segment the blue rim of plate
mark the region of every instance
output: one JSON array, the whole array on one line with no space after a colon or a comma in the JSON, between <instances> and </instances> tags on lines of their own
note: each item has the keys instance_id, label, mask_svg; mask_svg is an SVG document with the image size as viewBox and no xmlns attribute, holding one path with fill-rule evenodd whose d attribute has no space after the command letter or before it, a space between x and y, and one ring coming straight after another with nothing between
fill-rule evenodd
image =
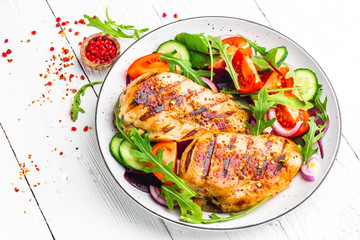
<instances>
[{"instance_id":1,"label":"blue rim of plate","mask_svg":"<svg viewBox=\"0 0 360 240\"><path fill-rule=\"evenodd\" d=\"M122 56L126 52L135 44L140 41L144 39L149 35L154 32L160 29L170 25L179 23L179 21L172 22L161 26L149 32L139 39L130 45L128 47L121 55L117 61L113 65L106 75L102 85L100 89L96 106L95 117L95 125L97 142L104 162L110 173L113 178L124 192L133 200L139 205L143 208L149 212L162 219L168 221L190 228L211 231L227 231L244 229L257 226L269 222L278 218L288 213L293 210L299 206L304 202L316 191L326 178L334 163L338 152L341 140L342 129L342 125L341 114L338 100L336 94L332 85L329 79L326 74L321 67L317 62L307 51L294 41L290 38L280 32L262 24L252 21L244 19L234 17L222 16L201 16L199 17L194 17L183 19L180 22L192 20L197 19L231 19L246 22L263 27L280 35L294 44L305 53L306 53L319 69L324 76L334 96L336 105L338 106L337 111L338 111L339 131L335 153L331 161L331 163L324 176L320 181L316 187L301 201L296 205L275 217L266 220L255 224L251 224L243 226L230 228L221 228L201 227L205 224L199 225L191 225L184 222L172 220L165 217L144 206L128 193L121 185L117 180L113 174L106 161L103 153L100 147L98 132L97 121L98 108L99 102L105 81L107 80L109 74L116 63ZM210 224L205 226L211 226Z\"/></svg>"}]
</instances>

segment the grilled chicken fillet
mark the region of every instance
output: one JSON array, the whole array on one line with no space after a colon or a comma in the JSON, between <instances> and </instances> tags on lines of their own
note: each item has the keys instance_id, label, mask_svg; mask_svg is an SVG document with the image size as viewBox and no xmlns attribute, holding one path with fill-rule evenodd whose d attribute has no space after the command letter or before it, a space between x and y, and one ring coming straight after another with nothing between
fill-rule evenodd
<instances>
[{"instance_id":1,"label":"grilled chicken fillet","mask_svg":"<svg viewBox=\"0 0 360 240\"><path fill-rule=\"evenodd\" d=\"M295 143L285 138L272 135L264 135L254 136L230 133L208 133L194 140L186 149L182 155L180 162L179 176L183 179L189 187L198 192L194 201L202 207L213 206L218 210L222 212L234 212L246 209L250 207L271 195L275 195L282 190L288 187L290 182L300 168L302 157ZM209 209L214 211L214 207Z\"/></svg>"},{"instance_id":2,"label":"grilled chicken fillet","mask_svg":"<svg viewBox=\"0 0 360 240\"><path fill-rule=\"evenodd\" d=\"M118 116L124 115L123 129L127 132L135 126L141 132L149 132L151 141L181 141L195 138L209 131L218 132L228 132L241 133L245 131L244 122L248 120L248 114L233 101L231 100L231 96L223 93L217 93L210 90L197 84L183 76L175 73L164 72L162 73L149 73L141 76L129 84L120 95Z\"/></svg>"}]
</instances>

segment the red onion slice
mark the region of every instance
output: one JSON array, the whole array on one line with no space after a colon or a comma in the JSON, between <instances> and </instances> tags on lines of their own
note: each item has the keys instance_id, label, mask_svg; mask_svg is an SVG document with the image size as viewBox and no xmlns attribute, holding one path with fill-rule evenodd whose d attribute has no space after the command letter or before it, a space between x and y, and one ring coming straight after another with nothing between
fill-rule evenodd
<instances>
[{"instance_id":1,"label":"red onion slice","mask_svg":"<svg viewBox=\"0 0 360 240\"><path fill-rule=\"evenodd\" d=\"M160 188L150 185L150 187L149 185L150 194L153 200L161 205L166 206L167 206L166 201L164 196L158 197L161 191ZM178 206L178 204L175 200L174 202L174 206Z\"/></svg>"},{"instance_id":2,"label":"red onion slice","mask_svg":"<svg viewBox=\"0 0 360 240\"><path fill-rule=\"evenodd\" d=\"M315 173L318 171L319 167L318 161L316 156L314 155L310 157L307 163L308 164L302 165L300 170L301 174L304 179L304 180L309 181L315 181Z\"/></svg>"},{"instance_id":3,"label":"red onion slice","mask_svg":"<svg viewBox=\"0 0 360 240\"><path fill-rule=\"evenodd\" d=\"M208 78L201 76L202 80L209 86L211 90L218 93L219 91L220 93L218 86L215 84L217 83L215 83Z\"/></svg>"},{"instance_id":4,"label":"red onion slice","mask_svg":"<svg viewBox=\"0 0 360 240\"><path fill-rule=\"evenodd\" d=\"M291 129L290 130L285 128L276 120L272 126L273 130L279 135L285 137L290 137L296 133L301 127L303 123L302 121L297 122L297 124ZM271 107L268 111L267 116L268 114L268 119L270 120L273 118L277 119L276 118L276 109L272 108Z\"/></svg>"}]
</instances>

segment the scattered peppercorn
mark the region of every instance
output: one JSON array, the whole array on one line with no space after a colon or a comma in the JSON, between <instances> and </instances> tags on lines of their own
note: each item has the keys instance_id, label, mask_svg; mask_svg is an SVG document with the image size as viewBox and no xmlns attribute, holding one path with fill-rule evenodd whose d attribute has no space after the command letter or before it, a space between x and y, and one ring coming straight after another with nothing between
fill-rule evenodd
<instances>
[{"instance_id":1,"label":"scattered peppercorn","mask_svg":"<svg viewBox=\"0 0 360 240\"><path fill-rule=\"evenodd\" d=\"M85 24L85 23L84 19L80 19L79 22L81 24Z\"/></svg>"},{"instance_id":2,"label":"scattered peppercorn","mask_svg":"<svg viewBox=\"0 0 360 240\"><path fill-rule=\"evenodd\" d=\"M95 14L93 17L93 19L96 19L97 18Z\"/></svg>"},{"instance_id":3,"label":"scattered peppercorn","mask_svg":"<svg viewBox=\"0 0 360 240\"><path fill-rule=\"evenodd\" d=\"M70 74L69 78L73 78L75 76L72 74Z\"/></svg>"},{"instance_id":4,"label":"scattered peppercorn","mask_svg":"<svg viewBox=\"0 0 360 240\"><path fill-rule=\"evenodd\" d=\"M76 127L72 127L71 130L72 131L76 131L77 130Z\"/></svg>"},{"instance_id":5,"label":"scattered peppercorn","mask_svg":"<svg viewBox=\"0 0 360 240\"><path fill-rule=\"evenodd\" d=\"M76 32L75 33L76 36L80 34L79 33L78 31Z\"/></svg>"},{"instance_id":6,"label":"scattered peppercorn","mask_svg":"<svg viewBox=\"0 0 360 240\"><path fill-rule=\"evenodd\" d=\"M77 25L78 23L78 21L75 21L74 24Z\"/></svg>"},{"instance_id":7,"label":"scattered peppercorn","mask_svg":"<svg viewBox=\"0 0 360 240\"><path fill-rule=\"evenodd\" d=\"M19 192L19 190L16 186L14 189L15 192Z\"/></svg>"},{"instance_id":8,"label":"scattered peppercorn","mask_svg":"<svg viewBox=\"0 0 360 240\"><path fill-rule=\"evenodd\" d=\"M163 18L167 17L167 14L164 12L162 15Z\"/></svg>"},{"instance_id":9,"label":"scattered peppercorn","mask_svg":"<svg viewBox=\"0 0 360 240\"><path fill-rule=\"evenodd\" d=\"M84 75L81 75L80 79L81 77L81 80L85 80L85 79Z\"/></svg>"},{"instance_id":10,"label":"scattered peppercorn","mask_svg":"<svg viewBox=\"0 0 360 240\"><path fill-rule=\"evenodd\" d=\"M116 54L116 48L114 44L111 40L105 40L101 37L97 37L89 41L89 44L85 56L91 61L95 63L103 63L111 61L115 56Z\"/></svg>"},{"instance_id":11,"label":"scattered peppercorn","mask_svg":"<svg viewBox=\"0 0 360 240\"><path fill-rule=\"evenodd\" d=\"M88 130L88 126L85 126L83 130L85 132L89 131Z\"/></svg>"},{"instance_id":12,"label":"scattered peppercorn","mask_svg":"<svg viewBox=\"0 0 360 240\"><path fill-rule=\"evenodd\" d=\"M174 14L174 16L173 14L174 18L178 18L178 14Z\"/></svg>"},{"instance_id":13,"label":"scattered peppercorn","mask_svg":"<svg viewBox=\"0 0 360 240\"><path fill-rule=\"evenodd\" d=\"M78 45L81 46L82 44L82 42L79 42Z\"/></svg>"},{"instance_id":14,"label":"scattered peppercorn","mask_svg":"<svg viewBox=\"0 0 360 240\"><path fill-rule=\"evenodd\" d=\"M7 43L8 43L8 39L5 39L4 42Z\"/></svg>"},{"instance_id":15,"label":"scattered peppercorn","mask_svg":"<svg viewBox=\"0 0 360 240\"><path fill-rule=\"evenodd\" d=\"M66 22L62 22L61 24L62 26L66 26L67 23Z\"/></svg>"},{"instance_id":16,"label":"scattered peppercorn","mask_svg":"<svg viewBox=\"0 0 360 240\"><path fill-rule=\"evenodd\" d=\"M68 31L71 32L74 30L71 28L70 27Z\"/></svg>"},{"instance_id":17,"label":"scattered peppercorn","mask_svg":"<svg viewBox=\"0 0 360 240\"><path fill-rule=\"evenodd\" d=\"M60 22L61 20L60 16L59 18L58 16L56 19L56 22Z\"/></svg>"},{"instance_id":18,"label":"scattered peppercorn","mask_svg":"<svg viewBox=\"0 0 360 240\"><path fill-rule=\"evenodd\" d=\"M7 56L6 52L3 52L2 55L3 57L7 57Z\"/></svg>"},{"instance_id":19,"label":"scattered peppercorn","mask_svg":"<svg viewBox=\"0 0 360 240\"><path fill-rule=\"evenodd\" d=\"M6 52L7 54L11 54L12 52L12 50L8 49Z\"/></svg>"},{"instance_id":20,"label":"scattered peppercorn","mask_svg":"<svg viewBox=\"0 0 360 240\"><path fill-rule=\"evenodd\" d=\"M50 51L54 51L54 47L52 47L51 46Z\"/></svg>"},{"instance_id":21,"label":"scattered peppercorn","mask_svg":"<svg viewBox=\"0 0 360 240\"><path fill-rule=\"evenodd\" d=\"M76 89L72 89L72 93L76 93L78 91Z\"/></svg>"},{"instance_id":22,"label":"scattered peppercorn","mask_svg":"<svg viewBox=\"0 0 360 240\"><path fill-rule=\"evenodd\" d=\"M60 23L58 22L56 25L56 27L60 27Z\"/></svg>"},{"instance_id":23,"label":"scattered peppercorn","mask_svg":"<svg viewBox=\"0 0 360 240\"><path fill-rule=\"evenodd\" d=\"M32 31L31 33L32 35L36 35L36 31Z\"/></svg>"}]
</instances>

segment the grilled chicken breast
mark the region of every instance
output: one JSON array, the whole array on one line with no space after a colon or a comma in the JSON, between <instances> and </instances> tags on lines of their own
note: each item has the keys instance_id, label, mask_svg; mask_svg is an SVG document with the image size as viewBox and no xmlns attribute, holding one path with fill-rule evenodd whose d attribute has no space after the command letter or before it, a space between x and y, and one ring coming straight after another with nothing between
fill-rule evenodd
<instances>
[{"instance_id":1,"label":"grilled chicken breast","mask_svg":"<svg viewBox=\"0 0 360 240\"><path fill-rule=\"evenodd\" d=\"M231 133L208 133L194 140L186 149L183 153L180 161L179 170L179 176L183 179L189 187L198 192L198 194L194 200L198 204L205 208L211 206L216 208L209 208L213 211L217 209L221 212L234 212L246 209L259 202L269 196L275 194L288 187L291 180L297 173L301 165L302 158L300 153L294 142L282 137L271 135L264 135L254 136Z\"/></svg>"},{"instance_id":2,"label":"grilled chicken breast","mask_svg":"<svg viewBox=\"0 0 360 240\"><path fill-rule=\"evenodd\" d=\"M164 72L162 73L149 73L141 76L129 84L120 95L118 116L124 115L123 129L127 132L134 127L138 128L140 132L149 132L151 141L181 141L195 138L209 131L218 132L228 132L241 133L245 131L244 121L248 121L248 114L233 101L231 100L231 96L223 93L217 93L210 90L197 84L183 76L175 73Z\"/></svg>"}]
</instances>

